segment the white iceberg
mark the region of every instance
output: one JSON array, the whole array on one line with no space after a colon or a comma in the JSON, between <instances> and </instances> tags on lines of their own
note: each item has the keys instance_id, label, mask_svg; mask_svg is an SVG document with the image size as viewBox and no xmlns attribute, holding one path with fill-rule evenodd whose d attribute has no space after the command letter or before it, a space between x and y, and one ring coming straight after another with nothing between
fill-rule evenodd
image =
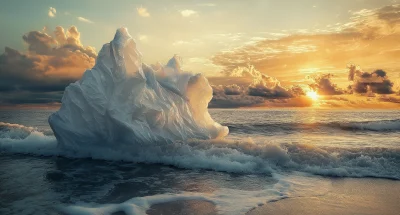
<instances>
[{"instance_id":1,"label":"white iceberg","mask_svg":"<svg viewBox=\"0 0 400 215\"><path fill-rule=\"evenodd\" d=\"M208 112L208 104L212 98L212 89L207 80L202 74L193 74L180 70L181 62L178 56L173 57L165 67L160 65L151 67L141 62L141 54L136 48L136 44L125 28L120 28L111 42L104 45L98 55L95 66L85 72L81 80L71 84L65 89L61 108L49 117L49 123L58 141L58 147L75 150L85 149L89 151L93 147L105 147L128 146L132 148L146 144L157 143L169 143L191 139L211 139L224 137L229 133L228 128L214 121Z\"/></svg>"}]
</instances>

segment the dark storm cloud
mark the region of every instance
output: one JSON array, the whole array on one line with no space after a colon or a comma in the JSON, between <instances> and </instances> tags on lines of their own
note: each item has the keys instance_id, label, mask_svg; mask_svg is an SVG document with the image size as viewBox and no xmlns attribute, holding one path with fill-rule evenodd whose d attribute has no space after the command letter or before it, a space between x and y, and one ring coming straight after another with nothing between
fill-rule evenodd
<instances>
[{"instance_id":1,"label":"dark storm cloud","mask_svg":"<svg viewBox=\"0 0 400 215\"><path fill-rule=\"evenodd\" d=\"M209 108L231 108L248 107L252 107L261 106L264 102L265 101L262 97L258 97L250 96L244 94L240 95L231 95L219 94L213 96L212 100L209 104Z\"/></svg>"},{"instance_id":2,"label":"dark storm cloud","mask_svg":"<svg viewBox=\"0 0 400 215\"><path fill-rule=\"evenodd\" d=\"M367 93L386 94L390 94L394 93L393 88L394 83L389 79L385 71L381 70L377 70L371 73L362 71L360 68L354 65L351 65L348 67L349 71L349 81L353 81L353 84L348 87L355 93Z\"/></svg>"},{"instance_id":3,"label":"dark storm cloud","mask_svg":"<svg viewBox=\"0 0 400 215\"><path fill-rule=\"evenodd\" d=\"M241 87L235 84L230 85L226 86L224 88L224 93L227 95L239 95L243 92L242 91Z\"/></svg>"},{"instance_id":4,"label":"dark storm cloud","mask_svg":"<svg viewBox=\"0 0 400 215\"><path fill-rule=\"evenodd\" d=\"M248 95L253 96L258 96L271 99L288 98L294 97L293 96L289 91L282 87L277 85L273 87L270 88L264 85L260 84L256 85L250 85L248 88Z\"/></svg>"},{"instance_id":5,"label":"dark storm cloud","mask_svg":"<svg viewBox=\"0 0 400 215\"><path fill-rule=\"evenodd\" d=\"M332 82L331 77L334 75L327 73L329 74L322 74L311 77L312 78L314 83L310 84L309 83L310 88L317 92L318 94L323 95L338 95L343 94L343 90L337 87L337 85Z\"/></svg>"},{"instance_id":6,"label":"dark storm cloud","mask_svg":"<svg viewBox=\"0 0 400 215\"><path fill-rule=\"evenodd\" d=\"M308 107L312 105L312 101L308 98L305 97L302 88L296 86L289 89L288 90L280 86L276 86L272 88L268 88L264 86L257 88L254 86L248 86L248 88L243 90L240 95L229 95L225 93L225 87L221 85L217 86L213 86L213 96L212 100L209 105L210 108L229 108L252 107ZM257 91L253 90L257 89Z\"/></svg>"},{"instance_id":7,"label":"dark storm cloud","mask_svg":"<svg viewBox=\"0 0 400 215\"><path fill-rule=\"evenodd\" d=\"M53 32L54 36L48 34L44 32L36 31L29 32L21 37L27 45L29 51L23 52L7 47L5 49L4 53L0 55L0 104L31 103L38 103L55 102L60 101L62 92L68 84L77 80L83 73L86 69L90 68L94 65L96 54L95 50L91 46L84 47L80 41L80 34L76 27L71 27L65 32L62 27L56 27L55 31Z\"/></svg>"},{"instance_id":8,"label":"dark storm cloud","mask_svg":"<svg viewBox=\"0 0 400 215\"><path fill-rule=\"evenodd\" d=\"M212 85L213 91L213 96L212 100L209 105L210 108L229 108L248 107L252 107L261 105L265 99L261 97L253 96L248 95L247 89L234 84L225 86L221 85Z\"/></svg>"}]
</instances>

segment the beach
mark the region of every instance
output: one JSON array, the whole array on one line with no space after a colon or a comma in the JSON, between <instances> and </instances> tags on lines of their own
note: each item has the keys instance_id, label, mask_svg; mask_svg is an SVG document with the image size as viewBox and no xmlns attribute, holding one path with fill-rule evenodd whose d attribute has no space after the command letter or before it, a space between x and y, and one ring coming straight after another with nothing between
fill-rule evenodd
<instances>
[{"instance_id":1,"label":"beach","mask_svg":"<svg viewBox=\"0 0 400 215\"><path fill-rule=\"evenodd\" d=\"M332 189L324 195L308 197L297 197L289 198L274 202L271 202L259 207L246 213L248 215L261 215L272 214L283 215L306 214L334 215L338 214L349 215L374 215L378 214L387 215L396 215L400 213L400 194L400 183L396 181L384 179L344 179L341 178L337 179L327 179L332 181Z\"/></svg>"}]
</instances>

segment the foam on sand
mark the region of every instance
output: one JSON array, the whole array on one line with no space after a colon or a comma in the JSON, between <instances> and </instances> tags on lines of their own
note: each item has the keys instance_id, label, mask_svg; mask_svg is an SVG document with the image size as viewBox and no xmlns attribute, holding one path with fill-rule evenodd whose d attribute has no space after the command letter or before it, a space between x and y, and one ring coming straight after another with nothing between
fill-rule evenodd
<instances>
[{"instance_id":1,"label":"foam on sand","mask_svg":"<svg viewBox=\"0 0 400 215\"><path fill-rule=\"evenodd\" d=\"M249 211L257 207L265 204L269 202L274 202L283 199L294 197L299 197L323 195L330 191L331 187L330 181L318 178L312 178L299 174L292 176L286 176L275 174L273 176L278 182L272 186L268 186L257 190L245 190L221 188L211 193L197 193L191 192L171 193L167 193L141 197L136 197L122 203L116 204L105 204L83 203L61 207L60 210L67 214L82 215L107 214L112 214L118 212L123 212L128 215L145 215L152 205L172 202L193 200L210 202L215 205L219 214L234 215L245 214Z\"/></svg>"}]
</instances>

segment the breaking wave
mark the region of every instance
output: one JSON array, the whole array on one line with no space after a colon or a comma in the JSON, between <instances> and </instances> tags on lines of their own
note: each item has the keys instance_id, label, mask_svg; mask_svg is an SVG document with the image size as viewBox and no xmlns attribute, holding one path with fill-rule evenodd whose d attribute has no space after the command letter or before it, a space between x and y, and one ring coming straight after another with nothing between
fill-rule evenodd
<instances>
[{"instance_id":1,"label":"breaking wave","mask_svg":"<svg viewBox=\"0 0 400 215\"><path fill-rule=\"evenodd\" d=\"M396 148L369 147L361 148L321 147L298 143L280 143L256 142L251 139L233 140L222 139L206 140L195 140L179 141L169 144L152 142L144 147L138 147L134 150L128 146L117 148L105 148L99 147L90 149L82 147L78 150L62 150L58 148L56 138L51 135L46 135L34 128L16 124L11 124L0 122L0 151L4 153L19 153L46 156L62 156L72 158L86 158L110 160L119 160L132 162L165 164L188 169L207 169L219 171L238 173L258 173L263 174L278 173L284 171L299 171L319 175L335 177L372 177L396 179L400 180L400 149Z\"/></svg>"},{"instance_id":2,"label":"breaking wave","mask_svg":"<svg viewBox=\"0 0 400 215\"><path fill-rule=\"evenodd\" d=\"M305 123L265 123L243 124L226 124L231 132L258 133L263 133L267 131L272 135L275 134L271 132L285 132L287 133L303 131L311 131L326 130L333 129L331 130L352 131L377 132L396 132L400 131L400 119L394 120L367 121L361 122L339 122Z\"/></svg>"},{"instance_id":3,"label":"breaking wave","mask_svg":"<svg viewBox=\"0 0 400 215\"><path fill-rule=\"evenodd\" d=\"M396 119L398 120L386 120L376 121L356 122L340 123L339 126L343 129L358 130L377 131L400 131L400 120Z\"/></svg>"}]
</instances>

